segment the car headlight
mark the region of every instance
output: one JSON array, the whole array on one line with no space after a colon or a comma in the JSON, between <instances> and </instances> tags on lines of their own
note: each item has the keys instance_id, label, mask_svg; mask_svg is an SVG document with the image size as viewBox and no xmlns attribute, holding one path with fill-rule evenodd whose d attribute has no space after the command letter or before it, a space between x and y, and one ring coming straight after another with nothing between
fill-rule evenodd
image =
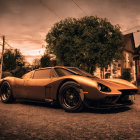
<instances>
[{"instance_id":1,"label":"car headlight","mask_svg":"<svg viewBox=\"0 0 140 140\"><path fill-rule=\"evenodd\" d=\"M111 92L111 89L108 87L100 83L98 83L98 90L100 91L107 92Z\"/></svg>"}]
</instances>

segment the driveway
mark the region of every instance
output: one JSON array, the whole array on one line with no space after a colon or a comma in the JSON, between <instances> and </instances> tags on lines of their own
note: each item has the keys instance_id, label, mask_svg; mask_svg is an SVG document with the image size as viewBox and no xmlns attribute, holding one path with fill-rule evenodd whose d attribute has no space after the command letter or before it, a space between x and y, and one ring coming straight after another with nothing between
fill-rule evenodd
<instances>
[{"instance_id":1,"label":"driveway","mask_svg":"<svg viewBox=\"0 0 140 140\"><path fill-rule=\"evenodd\" d=\"M135 104L129 108L118 109L108 110L96 110L86 109L80 113L66 113L63 109L54 107L41 103L31 103L23 101L17 102L13 104L4 104L0 102L0 140L23 140L27 139L40 140L50 139L63 140L74 140L83 139L87 140L92 139L100 139L98 140L107 139L113 139L117 140L130 139L140 140L140 95L136 95Z\"/></svg>"}]
</instances>

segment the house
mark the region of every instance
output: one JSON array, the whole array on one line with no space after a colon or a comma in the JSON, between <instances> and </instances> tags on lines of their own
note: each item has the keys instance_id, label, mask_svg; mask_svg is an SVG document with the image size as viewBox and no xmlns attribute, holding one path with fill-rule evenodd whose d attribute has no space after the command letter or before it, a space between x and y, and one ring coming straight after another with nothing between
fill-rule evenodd
<instances>
[{"instance_id":1,"label":"house","mask_svg":"<svg viewBox=\"0 0 140 140\"><path fill-rule=\"evenodd\" d=\"M134 55L134 60L136 65L135 70L136 68L136 78L137 80L140 79L140 44L138 48L136 48Z\"/></svg>"},{"instance_id":2,"label":"house","mask_svg":"<svg viewBox=\"0 0 140 140\"><path fill-rule=\"evenodd\" d=\"M107 69L104 69L105 76L103 77L108 78L117 78L121 77L122 74L125 69L129 70L131 74L133 82L134 81L136 80L136 61L133 59L135 54L135 49L136 51L135 45L133 33L129 33L131 34L127 34L123 36L123 48L124 48L122 53L123 55L123 59L116 62L117 61L113 61L113 62L110 66L109 65ZM94 74L94 75L99 77L101 78L100 70L98 67L96 71Z\"/></svg>"},{"instance_id":3,"label":"house","mask_svg":"<svg viewBox=\"0 0 140 140\"><path fill-rule=\"evenodd\" d=\"M136 74L135 67L135 62L133 58L134 58L135 48L136 50L135 45L133 33L129 33L131 34L127 34L123 36L124 40L123 44L123 48L124 48L122 53L124 58L121 60L120 59L116 65L117 69L117 72L115 72L120 74L120 77L125 69L126 69L130 71L132 78L133 82L134 81L136 80L136 76L135 72Z\"/></svg>"}]
</instances>

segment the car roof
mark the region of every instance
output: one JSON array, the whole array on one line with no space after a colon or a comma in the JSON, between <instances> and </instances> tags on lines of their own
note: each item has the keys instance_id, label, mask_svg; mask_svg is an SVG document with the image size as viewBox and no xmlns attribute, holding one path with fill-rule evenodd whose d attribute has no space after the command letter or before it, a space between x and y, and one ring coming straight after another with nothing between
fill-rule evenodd
<instances>
[{"instance_id":1,"label":"car roof","mask_svg":"<svg viewBox=\"0 0 140 140\"><path fill-rule=\"evenodd\" d=\"M63 66L55 66L51 67L47 67L36 69L34 70L39 70L51 68L67 68L65 69L70 68L77 68L75 67Z\"/></svg>"}]
</instances>

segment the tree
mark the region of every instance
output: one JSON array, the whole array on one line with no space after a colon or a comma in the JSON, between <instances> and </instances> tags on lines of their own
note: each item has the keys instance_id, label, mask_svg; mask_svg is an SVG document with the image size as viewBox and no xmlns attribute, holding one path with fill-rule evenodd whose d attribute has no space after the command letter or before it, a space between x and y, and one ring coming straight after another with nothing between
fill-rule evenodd
<instances>
[{"instance_id":1,"label":"tree","mask_svg":"<svg viewBox=\"0 0 140 140\"><path fill-rule=\"evenodd\" d=\"M33 60L32 67L34 69L38 69L40 66L40 59L36 58Z\"/></svg>"},{"instance_id":2,"label":"tree","mask_svg":"<svg viewBox=\"0 0 140 140\"><path fill-rule=\"evenodd\" d=\"M51 55L47 52L49 51L45 51L45 52L43 56L42 55L40 59L36 58L34 59L32 65L32 69L38 69L40 67L47 67L56 66L57 63L55 57L53 56L49 56Z\"/></svg>"},{"instance_id":3,"label":"tree","mask_svg":"<svg viewBox=\"0 0 140 140\"><path fill-rule=\"evenodd\" d=\"M4 54L3 57L3 62L4 60L3 65L3 71L6 72L10 72L13 76L20 77L26 72L25 63L24 58L20 51L17 49L7 49Z\"/></svg>"},{"instance_id":4,"label":"tree","mask_svg":"<svg viewBox=\"0 0 140 140\"><path fill-rule=\"evenodd\" d=\"M51 53L55 54L58 61L62 63L62 65L69 66L73 66L80 67L91 73L95 70L96 66L103 68L111 63L113 59L119 58L122 47L121 48L122 40L122 35L120 31L120 27L117 25L113 26L107 19L103 19L98 17L89 16L91 17L85 17L78 19L72 18L68 18L59 22L55 24L49 32L46 37L46 41L48 45L47 47L50 49L50 53Z\"/></svg>"},{"instance_id":5,"label":"tree","mask_svg":"<svg viewBox=\"0 0 140 140\"><path fill-rule=\"evenodd\" d=\"M45 54L41 57L40 62L41 67L47 67L51 65L50 57L47 53L43 53Z\"/></svg>"}]
</instances>

